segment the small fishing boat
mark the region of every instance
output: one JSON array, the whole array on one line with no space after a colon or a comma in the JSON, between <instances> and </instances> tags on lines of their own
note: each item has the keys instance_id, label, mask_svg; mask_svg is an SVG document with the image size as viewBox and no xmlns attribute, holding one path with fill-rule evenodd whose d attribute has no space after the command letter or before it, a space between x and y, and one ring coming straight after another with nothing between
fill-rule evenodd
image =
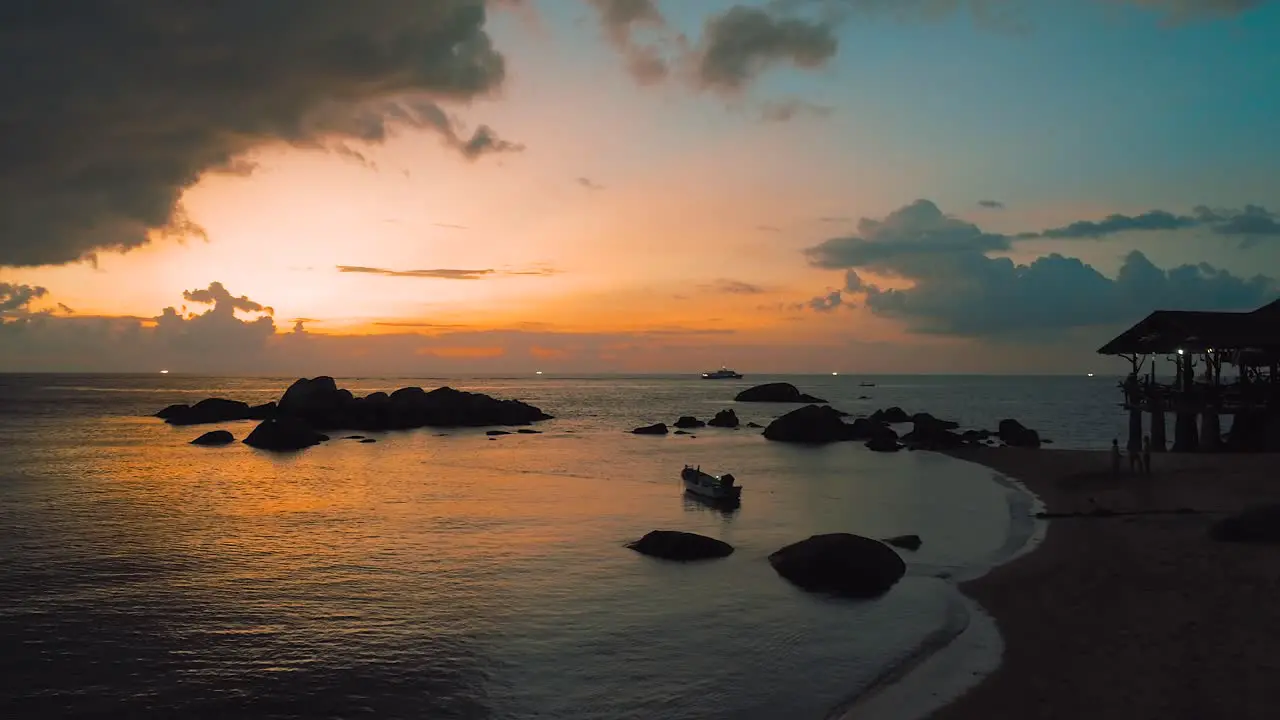
<instances>
[{"instance_id":1,"label":"small fishing boat","mask_svg":"<svg viewBox=\"0 0 1280 720\"><path fill-rule=\"evenodd\" d=\"M715 476L701 471L700 467L693 467L685 465L681 474L686 492L714 501L727 502L735 502L740 500L742 487L734 484L735 480L733 475L727 473L720 476Z\"/></svg>"},{"instance_id":2,"label":"small fishing boat","mask_svg":"<svg viewBox=\"0 0 1280 720\"><path fill-rule=\"evenodd\" d=\"M869 382L862 382L858 384L861 387L875 387L875 383Z\"/></svg>"}]
</instances>

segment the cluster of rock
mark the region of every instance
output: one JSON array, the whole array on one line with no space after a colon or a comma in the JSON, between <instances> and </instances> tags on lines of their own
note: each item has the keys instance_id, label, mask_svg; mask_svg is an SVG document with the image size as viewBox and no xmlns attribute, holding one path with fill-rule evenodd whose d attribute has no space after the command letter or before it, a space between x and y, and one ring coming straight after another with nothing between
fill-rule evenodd
<instances>
[{"instance_id":1,"label":"cluster of rock","mask_svg":"<svg viewBox=\"0 0 1280 720\"><path fill-rule=\"evenodd\" d=\"M802 393L793 384L782 382L754 386L739 393L735 397L736 402L794 403L817 404L827 404L826 400Z\"/></svg>"},{"instance_id":2,"label":"cluster of rock","mask_svg":"<svg viewBox=\"0 0 1280 720\"><path fill-rule=\"evenodd\" d=\"M813 536L780 549L769 556L770 564L779 575L803 590L847 597L864 598L880 595L887 591L905 574L906 566L902 559L887 543L899 544L913 550L920 546L919 536L905 536L879 541L848 533L833 533ZM626 546L643 554L664 559L685 562L726 557L734 552L733 546L717 539L681 531L655 530Z\"/></svg>"},{"instance_id":3,"label":"cluster of rock","mask_svg":"<svg viewBox=\"0 0 1280 720\"><path fill-rule=\"evenodd\" d=\"M848 441L864 441L867 448L879 452L894 452L907 447L914 449L945 450L990 442L996 436L1006 445L1016 447L1040 447L1041 441L1037 432L1012 419L1001 420L998 433L985 430L968 430L958 433L959 424L953 421L939 419L925 412L908 415L902 408L892 407L876 411L869 416L846 422L847 414L826 405L807 405L775 419L764 431L765 438L773 441L814 444ZM902 436L890 425L912 423L912 429Z\"/></svg>"},{"instance_id":4,"label":"cluster of rock","mask_svg":"<svg viewBox=\"0 0 1280 720\"><path fill-rule=\"evenodd\" d=\"M193 405L170 405L155 415L172 425L189 425L251 419L262 421L242 442L257 448L271 450L298 450L330 439L321 431L344 430L376 431L434 427L524 426L553 417L536 407L516 400L501 400L482 394L442 387L429 392L417 387L402 388L391 393L376 392L364 397L356 397L348 390L337 387L334 378L323 376L310 379L299 379L289 387L279 401L253 406L238 401L216 398L201 401ZM208 433L197 440L199 444L226 444L231 434Z\"/></svg>"},{"instance_id":5,"label":"cluster of rock","mask_svg":"<svg viewBox=\"0 0 1280 720\"><path fill-rule=\"evenodd\" d=\"M739 427L741 423L734 410L728 409L717 412L715 416L706 422L693 416L682 416L675 421L672 426L680 430L688 430L706 427L712 427L733 429ZM651 425L639 427L631 431L633 434L652 435L664 435L670 433L670 428L664 423L657 423ZM748 423L747 427L760 427L752 423Z\"/></svg>"}]
</instances>

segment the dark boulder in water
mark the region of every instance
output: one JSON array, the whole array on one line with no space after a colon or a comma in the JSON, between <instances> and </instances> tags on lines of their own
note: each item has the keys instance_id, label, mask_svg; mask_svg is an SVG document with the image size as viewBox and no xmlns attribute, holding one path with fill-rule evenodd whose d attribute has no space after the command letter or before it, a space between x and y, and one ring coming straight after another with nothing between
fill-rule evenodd
<instances>
[{"instance_id":1,"label":"dark boulder in water","mask_svg":"<svg viewBox=\"0 0 1280 720\"><path fill-rule=\"evenodd\" d=\"M638 540L628 544L627 547L643 554L664 559L683 562L726 557L734 552L733 546L720 540L688 532L663 530L656 530L648 533Z\"/></svg>"},{"instance_id":2,"label":"dark boulder in water","mask_svg":"<svg viewBox=\"0 0 1280 720\"><path fill-rule=\"evenodd\" d=\"M813 536L807 539L782 548L769 556L769 561L777 573L803 590L862 598L878 596L889 590L905 573L906 567L900 556L887 545L879 541L847 533L833 533Z\"/></svg>"},{"instance_id":3,"label":"dark boulder in water","mask_svg":"<svg viewBox=\"0 0 1280 720\"><path fill-rule=\"evenodd\" d=\"M486 432L486 436L502 436L512 434L508 431L500 430L490 430Z\"/></svg>"},{"instance_id":4,"label":"dark boulder in water","mask_svg":"<svg viewBox=\"0 0 1280 720\"><path fill-rule=\"evenodd\" d=\"M633 434L650 435L666 435L669 431L667 426L662 422L647 426L639 427L631 431Z\"/></svg>"},{"instance_id":5,"label":"dark boulder in water","mask_svg":"<svg viewBox=\"0 0 1280 720\"><path fill-rule=\"evenodd\" d=\"M688 429L704 427L706 423L692 416L682 416L674 423L674 427L682 429Z\"/></svg>"},{"instance_id":6,"label":"dark boulder in water","mask_svg":"<svg viewBox=\"0 0 1280 720\"><path fill-rule=\"evenodd\" d=\"M229 444L234 442L235 438L229 431L223 430L214 430L206 433L192 440L189 444L204 446L220 446Z\"/></svg>"},{"instance_id":7,"label":"dark boulder in water","mask_svg":"<svg viewBox=\"0 0 1280 720\"><path fill-rule=\"evenodd\" d=\"M242 442L258 449L284 452L304 449L328 440L328 436L317 432L304 422L294 417L286 415L264 421L257 426Z\"/></svg>"},{"instance_id":8,"label":"dark boulder in water","mask_svg":"<svg viewBox=\"0 0 1280 720\"><path fill-rule=\"evenodd\" d=\"M765 427L755 422L747 422L746 427L755 429L759 429Z\"/></svg>"},{"instance_id":9,"label":"dark boulder in water","mask_svg":"<svg viewBox=\"0 0 1280 720\"><path fill-rule=\"evenodd\" d=\"M922 545L922 539L917 535L911 534L887 538L883 540L886 544L912 551L918 550Z\"/></svg>"},{"instance_id":10,"label":"dark boulder in water","mask_svg":"<svg viewBox=\"0 0 1280 720\"><path fill-rule=\"evenodd\" d=\"M968 440L965 436L955 433L958 423L938 419L927 413L918 413L912 417L913 430L902 437L903 442L916 449L937 450L953 449L968 444Z\"/></svg>"},{"instance_id":11,"label":"dark boulder in water","mask_svg":"<svg viewBox=\"0 0 1280 720\"><path fill-rule=\"evenodd\" d=\"M998 434L1001 440L1010 447L1033 448L1039 448L1041 444L1037 431L1026 427L1015 419L1004 419L999 422L998 429Z\"/></svg>"},{"instance_id":12,"label":"dark boulder in water","mask_svg":"<svg viewBox=\"0 0 1280 720\"><path fill-rule=\"evenodd\" d=\"M895 452L899 451L904 447L899 441L896 432L886 426L881 426L864 444L867 449L876 452Z\"/></svg>"},{"instance_id":13,"label":"dark boulder in water","mask_svg":"<svg viewBox=\"0 0 1280 720\"><path fill-rule=\"evenodd\" d=\"M358 441L361 444L370 444L378 442L373 438L363 438Z\"/></svg>"},{"instance_id":14,"label":"dark boulder in water","mask_svg":"<svg viewBox=\"0 0 1280 720\"><path fill-rule=\"evenodd\" d=\"M526 428L521 428L516 431L519 434L542 434L542 431Z\"/></svg>"},{"instance_id":15,"label":"dark boulder in water","mask_svg":"<svg viewBox=\"0 0 1280 720\"><path fill-rule=\"evenodd\" d=\"M900 407L895 406L888 408L875 411L870 417L871 421L884 423L895 424L909 422L912 418Z\"/></svg>"},{"instance_id":16,"label":"dark boulder in water","mask_svg":"<svg viewBox=\"0 0 1280 720\"><path fill-rule=\"evenodd\" d=\"M726 409L718 412L707 424L713 427L728 428L735 428L739 426L740 421L733 409Z\"/></svg>"},{"instance_id":17,"label":"dark boulder in water","mask_svg":"<svg viewBox=\"0 0 1280 720\"><path fill-rule=\"evenodd\" d=\"M825 405L808 405L787 413L770 423L763 434L766 439L783 442L820 444L854 439L854 426L844 422L837 410Z\"/></svg>"},{"instance_id":18,"label":"dark boulder in water","mask_svg":"<svg viewBox=\"0 0 1280 720\"><path fill-rule=\"evenodd\" d=\"M252 408L247 403L221 398L211 398L200 401L193 406L181 405L170 405L155 415L164 419L168 424L180 426L215 423L248 419Z\"/></svg>"},{"instance_id":19,"label":"dark boulder in water","mask_svg":"<svg viewBox=\"0 0 1280 720\"><path fill-rule=\"evenodd\" d=\"M1209 535L1213 540L1225 542L1271 544L1280 544L1280 505L1263 505L1247 509L1240 513L1219 520L1210 527Z\"/></svg>"},{"instance_id":20,"label":"dark boulder in water","mask_svg":"<svg viewBox=\"0 0 1280 720\"><path fill-rule=\"evenodd\" d=\"M734 399L738 402L807 403L826 404L826 400L802 393L793 384L782 382L759 385L740 392Z\"/></svg>"}]
</instances>

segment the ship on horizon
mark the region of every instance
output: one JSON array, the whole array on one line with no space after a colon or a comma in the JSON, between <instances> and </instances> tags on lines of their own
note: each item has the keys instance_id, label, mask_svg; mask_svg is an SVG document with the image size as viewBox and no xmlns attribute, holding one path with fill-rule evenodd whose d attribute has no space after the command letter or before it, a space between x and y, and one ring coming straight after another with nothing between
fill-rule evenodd
<instances>
[{"instance_id":1,"label":"ship on horizon","mask_svg":"<svg viewBox=\"0 0 1280 720\"><path fill-rule=\"evenodd\" d=\"M743 378L743 375L725 367L723 367L716 371L703 373L701 377L704 379L739 379Z\"/></svg>"}]
</instances>

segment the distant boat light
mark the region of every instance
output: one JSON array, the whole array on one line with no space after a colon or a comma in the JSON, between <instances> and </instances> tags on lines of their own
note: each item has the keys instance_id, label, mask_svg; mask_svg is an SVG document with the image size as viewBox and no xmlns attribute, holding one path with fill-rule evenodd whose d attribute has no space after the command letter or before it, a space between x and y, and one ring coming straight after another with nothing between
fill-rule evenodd
<instances>
[{"instance_id":1,"label":"distant boat light","mask_svg":"<svg viewBox=\"0 0 1280 720\"><path fill-rule=\"evenodd\" d=\"M837 376L838 374L838 372L832 372L831 375L833 376Z\"/></svg>"},{"instance_id":2,"label":"distant boat light","mask_svg":"<svg viewBox=\"0 0 1280 720\"><path fill-rule=\"evenodd\" d=\"M1091 372L1086 374L1088 375L1086 376L1090 377L1094 377L1094 373Z\"/></svg>"},{"instance_id":3,"label":"distant boat light","mask_svg":"<svg viewBox=\"0 0 1280 720\"><path fill-rule=\"evenodd\" d=\"M539 371L541 370L535 372L536 375L542 375L543 373L543 371Z\"/></svg>"},{"instance_id":4,"label":"distant boat light","mask_svg":"<svg viewBox=\"0 0 1280 720\"><path fill-rule=\"evenodd\" d=\"M170 372L166 369L163 369L159 372L162 374L167 374Z\"/></svg>"}]
</instances>

